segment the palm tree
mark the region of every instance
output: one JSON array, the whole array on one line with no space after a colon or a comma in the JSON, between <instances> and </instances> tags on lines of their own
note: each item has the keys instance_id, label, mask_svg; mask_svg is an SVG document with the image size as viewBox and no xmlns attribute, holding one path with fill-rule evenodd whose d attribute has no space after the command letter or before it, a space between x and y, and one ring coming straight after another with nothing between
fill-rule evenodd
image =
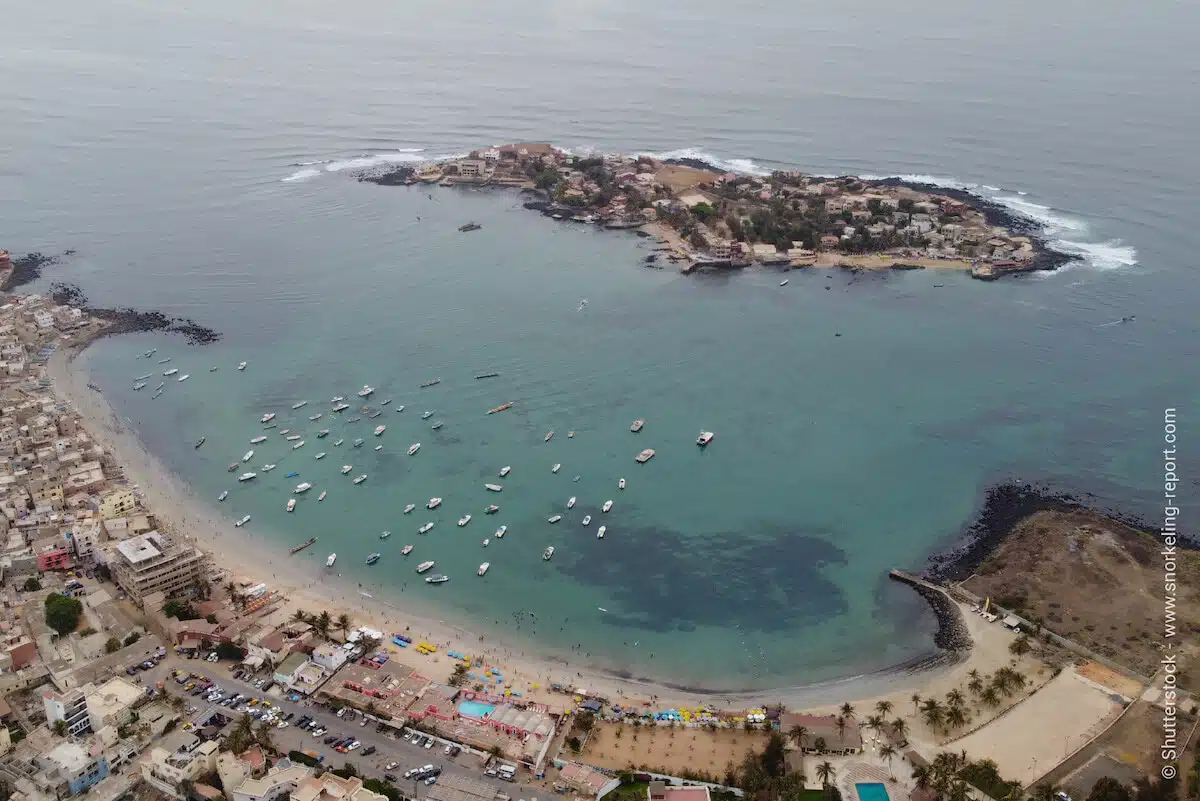
<instances>
[{"instance_id":1,"label":"palm tree","mask_svg":"<svg viewBox=\"0 0 1200 801\"><path fill-rule=\"evenodd\" d=\"M974 669L969 670L967 674L969 678L974 679L980 678L980 674L978 669Z\"/></svg>"},{"instance_id":2,"label":"palm tree","mask_svg":"<svg viewBox=\"0 0 1200 801\"><path fill-rule=\"evenodd\" d=\"M894 776L891 769L892 765L892 759L896 754L896 748L889 743L882 746L879 751L880 757L885 759L887 762L889 770L889 776L894 780Z\"/></svg>"},{"instance_id":3,"label":"palm tree","mask_svg":"<svg viewBox=\"0 0 1200 801\"><path fill-rule=\"evenodd\" d=\"M926 723L930 728L940 728L944 720L945 714L940 704L934 699L928 699L922 707L923 716Z\"/></svg>"},{"instance_id":4,"label":"palm tree","mask_svg":"<svg viewBox=\"0 0 1200 801\"><path fill-rule=\"evenodd\" d=\"M342 632L342 637L344 641L351 623L349 616L342 612L337 618L336 623L337 628Z\"/></svg>"},{"instance_id":5,"label":"palm tree","mask_svg":"<svg viewBox=\"0 0 1200 801\"><path fill-rule=\"evenodd\" d=\"M840 711L842 717L847 718L855 718L855 709L850 703L846 702L841 706Z\"/></svg>"},{"instance_id":6,"label":"palm tree","mask_svg":"<svg viewBox=\"0 0 1200 801\"><path fill-rule=\"evenodd\" d=\"M967 787L966 783L960 780L956 780L950 784L948 791L944 797L944 801L970 801L971 795Z\"/></svg>"},{"instance_id":7,"label":"palm tree","mask_svg":"<svg viewBox=\"0 0 1200 801\"><path fill-rule=\"evenodd\" d=\"M918 693L914 692L910 699L914 707L914 715L918 712L922 700L922 696Z\"/></svg>"},{"instance_id":8,"label":"palm tree","mask_svg":"<svg viewBox=\"0 0 1200 801\"><path fill-rule=\"evenodd\" d=\"M872 729L874 732L878 733L883 724L883 718L879 715L871 715L868 716L864 725L868 728Z\"/></svg>"},{"instance_id":9,"label":"palm tree","mask_svg":"<svg viewBox=\"0 0 1200 801\"><path fill-rule=\"evenodd\" d=\"M817 737L813 744L813 749L819 753L824 753L827 749L827 743L824 737Z\"/></svg>"},{"instance_id":10,"label":"palm tree","mask_svg":"<svg viewBox=\"0 0 1200 801\"><path fill-rule=\"evenodd\" d=\"M1032 796L1035 801L1054 801L1056 794L1061 790L1057 786L1046 784L1039 784L1033 789Z\"/></svg>"},{"instance_id":11,"label":"palm tree","mask_svg":"<svg viewBox=\"0 0 1200 801\"><path fill-rule=\"evenodd\" d=\"M929 765L914 765L912 771L912 776L916 788L922 790L927 789L932 783L933 773Z\"/></svg>"},{"instance_id":12,"label":"palm tree","mask_svg":"<svg viewBox=\"0 0 1200 801\"><path fill-rule=\"evenodd\" d=\"M804 742L808 735L809 731L805 726L797 724L791 727L787 735L789 740L793 742L798 749L804 750Z\"/></svg>"},{"instance_id":13,"label":"palm tree","mask_svg":"<svg viewBox=\"0 0 1200 801\"><path fill-rule=\"evenodd\" d=\"M948 692L946 697L948 707L961 707L966 702L963 693L956 688Z\"/></svg>"},{"instance_id":14,"label":"palm tree","mask_svg":"<svg viewBox=\"0 0 1200 801\"><path fill-rule=\"evenodd\" d=\"M994 686L989 685L980 693L980 700L986 705L990 707L996 707L999 703L999 694Z\"/></svg>"},{"instance_id":15,"label":"palm tree","mask_svg":"<svg viewBox=\"0 0 1200 801\"><path fill-rule=\"evenodd\" d=\"M945 717L948 726L956 729L964 725L968 722L969 718L965 710L960 706L950 706L946 712Z\"/></svg>"},{"instance_id":16,"label":"palm tree","mask_svg":"<svg viewBox=\"0 0 1200 801\"><path fill-rule=\"evenodd\" d=\"M903 743L906 739L905 736L907 732L907 723L901 718L897 718L891 722L892 731L898 741Z\"/></svg>"},{"instance_id":17,"label":"palm tree","mask_svg":"<svg viewBox=\"0 0 1200 801\"><path fill-rule=\"evenodd\" d=\"M328 611L323 610L312 624L317 631L323 638L328 639L328 634L332 623L332 619Z\"/></svg>"},{"instance_id":18,"label":"palm tree","mask_svg":"<svg viewBox=\"0 0 1200 801\"><path fill-rule=\"evenodd\" d=\"M983 686L983 681L981 677L976 675L971 677L967 685L969 691L973 694L977 696L982 692ZM978 674L978 671L973 671L971 672Z\"/></svg>"},{"instance_id":19,"label":"palm tree","mask_svg":"<svg viewBox=\"0 0 1200 801\"><path fill-rule=\"evenodd\" d=\"M238 586L235 582L229 581L224 588L228 596L235 605L240 602L240 594Z\"/></svg>"},{"instance_id":20,"label":"palm tree","mask_svg":"<svg viewBox=\"0 0 1200 801\"><path fill-rule=\"evenodd\" d=\"M835 725L838 731L839 738L844 741L845 730L847 726L847 721L845 716L838 716L835 721Z\"/></svg>"},{"instance_id":21,"label":"palm tree","mask_svg":"<svg viewBox=\"0 0 1200 801\"><path fill-rule=\"evenodd\" d=\"M297 609L292 616L292 621L299 623L309 623L309 615L305 610Z\"/></svg>"},{"instance_id":22,"label":"palm tree","mask_svg":"<svg viewBox=\"0 0 1200 801\"><path fill-rule=\"evenodd\" d=\"M817 766L816 771L816 776L822 783L823 787L828 787L831 783L835 775L835 771L832 765L829 761L824 761Z\"/></svg>"},{"instance_id":23,"label":"palm tree","mask_svg":"<svg viewBox=\"0 0 1200 801\"><path fill-rule=\"evenodd\" d=\"M260 746L265 749L273 752L275 749L272 737L272 728L270 724L265 722L260 722L255 732L255 739Z\"/></svg>"},{"instance_id":24,"label":"palm tree","mask_svg":"<svg viewBox=\"0 0 1200 801\"><path fill-rule=\"evenodd\" d=\"M1018 690L1023 689L1027 683L1025 676L1021 673L1015 670L1011 672L1011 684Z\"/></svg>"},{"instance_id":25,"label":"palm tree","mask_svg":"<svg viewBox=\"0 0 1200 801\"><path fill-rule=\"evenodd\" d=\"M887 717L893 709L893 703L886 700L882 700L876 703L875 707L880 716Z\"/></svg>"}]
</instances>

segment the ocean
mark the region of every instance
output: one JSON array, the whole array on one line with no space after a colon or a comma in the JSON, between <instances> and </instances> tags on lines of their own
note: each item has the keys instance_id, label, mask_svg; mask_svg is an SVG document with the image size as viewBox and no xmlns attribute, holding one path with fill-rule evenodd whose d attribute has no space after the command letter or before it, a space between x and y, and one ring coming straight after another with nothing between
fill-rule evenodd
<instances>
[{"instance_id":1,"label":"ocean","mask_svg":"<svg viewBox=\"0 0 1200 801\"><path fill-rule=\"evenodd\" d=\"M709 689L770 689L876 671L928 655L935 623L924 601L885 578L889 567L919 567L971 523L987 486L1013 478L1040 481L1153 521L1161 505L1163 408L1194 409L1200 378L1186 359L1197 351L1196 287L1191 275L1200 163L1190 155L1200 107L1186 101L1199 75L1183 36L1200 22L1196 6L1155 7L1014 3L971 9L925 0L894 7L857 1L823 9L770 0L736 13L726 4L540 3L276 3L264 8L219 0L196 7L70 1L10 11L0 104L0 248L74 253L31 288L74 281L99 305L132 305L187 316L224 334L212 347L149 334L106 339L86 352L86 369L142 440L209 503L228 488L222 512L285 547L318 535L304 561L336 551L346 582L510 641L638 676ZM773 271L690 277L642 265L651 246L633 235L556 223L521 208L514 193L370 186L353 180L359 169L428 159L505 141L548 141L574 152L615 151L702 158L732 170L905 176L969 188L1042 220L1052 241L1084 258L1058 273L984 285L953 273L793 273L786 288ZM242 486L225 469L248 449L266 411L306 436L296 452L273 430L250 464L279 467ZM369 384L392 403L378 420L332 418L328 401ZM155 399L131 388L135 376L174 367L192 376ZM429 558L452 582L428 588L410 569ZM283 506L300 480L315 484L290 515ZM702 428L717 435L707 450L693 444ZM646 466L632 459L645 446L658 452Z\"/></svg>"}]
</instances>

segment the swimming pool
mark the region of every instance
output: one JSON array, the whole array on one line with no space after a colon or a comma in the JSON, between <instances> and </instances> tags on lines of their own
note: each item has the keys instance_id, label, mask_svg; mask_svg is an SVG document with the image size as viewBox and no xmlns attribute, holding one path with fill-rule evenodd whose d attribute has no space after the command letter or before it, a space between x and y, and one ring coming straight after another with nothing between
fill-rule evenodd
<instances>
[{"instance_id":1,"label":"swimming pool","mask_svg":"<svg viewBox=\"0 0 1200 801\"><path fill-rule=\"evenodd\" d=\"M458 711L461 716L478 719L482 719L492 712L496 708L492 705L476 701L461 701L458 706ZM886 791L881 801L887 801ZM872 799L869 801L876 801Z\"/></svg>"},{"instance_id":2,"label":"swimming pool","mask_svg":"<svg viewBox=\"0 0 1200 801\"><path fill-rule=\"evenodd\" d=\"M885 785L881 783L856 783L855 787L860 801L890 801Z\"/></svg>"}]
</instances>

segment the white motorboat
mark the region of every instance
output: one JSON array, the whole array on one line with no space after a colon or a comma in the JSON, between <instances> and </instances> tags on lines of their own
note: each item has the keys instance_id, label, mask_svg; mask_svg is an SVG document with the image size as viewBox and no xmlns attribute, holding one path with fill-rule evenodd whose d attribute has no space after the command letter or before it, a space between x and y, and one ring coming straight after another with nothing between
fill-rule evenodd
<instances>
[{"instance_id":1,"label":"white motorboat","mask_svg":"<svg viewBox=\"0 0 1200 801\"><path fill-rule=\"evenodd\" d=\"M353 479L352 483L356 485L363 483L367 478L367 474L363 474Z\"/></svg>"},{"instance_id":2,"label":"white motorboat","mask_svg":"<svg viewBox=\"0 0 1200 801\"><path fill-rule=\"evenodd\" d=\"M376 451L381 451L383 446L382 445L378 445L374 447L375 452Z\"/></svg>"},{"instance_id":3,"label":"white motorboat","mask_svg":"<svg viewBox=\"0 0 1200 801\"><path fill-rule=\"evenodd\" d=\"M378 562L381 556L379 553L372 553L366 558L365 563L368 565L373 565Z\"/></svg>"},{"instance_id":4,"label":"white motorboat","mask_svg":"<svg viewBox=\"0 0 1200 801\"><path fill-rule=\"evenodd\" d=\"M296 504L296 499L292 498L294 499L289 499L286 505L286 511L291 512L295 510Z\"/></svg>"},{"instance_id":5,"label":"white motorboat","mask_svg":"<svg viewBox=\"0 0 1200 801\"><path fill-rule=\"evenodd\" d=\"M254 455L255 451L252 449L246 452L242 458L241 462L248 462Z\"/></svg>"},{"instance_id":6,"label":"white motorboat","mask_svg":"<svg viewBox=\"0 0 1200 801\"><path fill-rule=\"evenodd\" d=\"M467 514L458 520L457 525L460 527L464 527L470 523L471 519L471 515Z\"/></svg>"},{"instance_id":7,"label":"white motorboat","mask_svg":"<svg viewBox=\"0 0 1200 801\"><path fill-rule=\"evenodd\" d=\"M308 482L302 482L296 486L294 490L294 494L301 494L307 491L312 488L312 484Z\"/></svg>"},{"instance_id":8,"label":"white motorboat","mask_svg":"<svg viewBox=\"0 0 1200 801\"><path fill-rule=\"evenodd\" d=\"M235 527L242 527L246 523L250 521L251 517L250 515L247 515L235 522Z\"/></svg>"},{"instance_id":9,"label":"white motorboat","mask_svg":"<svg viewBox=\"0 0 1200 801\"><path fill-rule=\"evenodd\" d=\"M368 397L375 392L374 388L368 385L364 385L362 389L357 392L358 396L364 398Z\"/></svg>"},{"instance_id":10,"label":"white motorboat","mask_svg":"<svg viewBox=\"0 0 1200 801\"><path fill-rule=\"evenodd\" d=\"M435 561L426 561L421 563L417 566L416 571L418 574L426 572L430 569L435 565Z\"/></svg>"},{"instance_id":11,"label":"white motorboat","mask_svg":"<svg viewBox=\"0 0 1200 801\"><path fill-rule=\"evenodd\" d=\"M378 425L374 430L374 436L378 437L382 435L386 430L386 425Z\"/></svg>"},{"instance_id":12,"label":"white motorboat","mask_svg":"<svg viewBox=\"0 0 1200 801\"><path fill-rule=\"evenodd\" d=\"M327 496L327 491L322 491L318 497L318 502L323 501Z\"/></svg>"},{"instance_id":13,"label":"white motorboat","mask_svg":"<svg viewBox=\"0 0 1200 801\"><path fill-rule=\"evenodd\" d=\"M785 279L780 282L779 286L781 287L786 286L788 285L789 281L788 279Z\"/></svg>"},{"instance_id":14,"label":"white motorboat","mask_svg":"<svg viewBox=\"0 0 1200 801\"><path fill-rule=\"evenodd\" d=\"M405 514L409 514L416 508L415 504L410 503L405 506L403 513Z\"/></svg>"},{"instance_id":15,"label":"white motorboat","mask_svg":"<svg viewBox=\"0 0 1200 801\"><path fill-rule=\"evenodd\" d=\"M300 440L292 445L293 450L299 449L305 445L305 440Z\"/></svg>"},{"instance_id":16,"label":"white motorboat","mask_svg":"<svg viewBox=\"0 0 1200 801\"><path fill-rule=\"evenodd\" d=\"M544 442L548 442L552 438L554 434L554 433L553 429L546 434L544 438Z\"/></svg>"},{"instance_id":17,"label":"white motorboat","mask_svg":"<svg viewBox=\"0 0 1200 801\"><path fill-rule=\"evenodd\" d=\"M401 412L405 409L405 405L400 405L394 408L395 413L396 412Z\"/></svg>"},{"instance_id":18,"label":"white motorboat","mask_svg":"<svg viewBox=\"0 0 1200 801\"><path fill-rule=\"evenodd\" d=\"M244 482L256 478L257 474L254 472L246 472L239 476L238 479L239 482Z\"/></svg>"},{"instance_id":19,"label":"white motorboat","mask_svg":"<svg viewBox=\"0 0 1200 801\"><path fill-rule=\"evenodd\" d=\"M149 358L153 356L157 352L157 348L152 348L143 354L144 358Z\"/></svg>"},{"instance_id":20,"label":"white motorboat","mask_svg":"<svg viewBox=\"0 0 1200 801\"><path fill-rule=\"evenodd\" d=\"M555 463L552 467L552 473L556 473L560 470L562 465L559 463Z\"/></svg>"},{"instance_id":21,"label":"white motorboat","mask_svg":"<svg viewBox=\"0 0 1200 801\"><path fill-rule=\"evenodd\" d=\"M218 497L218 501L223 502L227 498L229 493L225 489Z\"/></svg>"},{"instance_id":22,"label":"white motorboat","mask_svg":"<svg viewBox=\"0 0 1200 801\"><path fill-rule=\"evenodd\" d=\"M339 439L333 443L335 447L340 446L344 443L344 439Z\"/></svg>"},{"instance_id":23,"label":"white motorboat","mask_svg":"<svg viewBox=\"0 0 1200 801\"><path fill-rule=\"evenodd\" d=\"M438 497L432 497L427 503L426 508L431 510L436 508L442 504L442 498Z\"/></svg>"},{"instance_id":24,"label":"white motorboat","mask_svg":"<svg viewBox=\"0 0 1200 801\"><path fill-rule=\"evenodd\" d=\"M273 463L265 464L262 469L265 472L269 472L275 469L277 465Z\"/></svg>"},{"instance_id":25,"label":"white motorboat","mask_svg":"<svg viewBox=\"0 0 1200 801\"><path fill-rule=\"evenodd\" d=\"M318 460L325 458L327 454L326 452L321 452L315 455L315 459Z\"/></svg>"},{"instance_id":26,"label":"white motorboat","mask_svg":"<svg viewBox=\"0 0 1200 801\"><path fill-rule=\"evenodd\" d=\"M381 402L380 406L385 406L391 403L393 399L389 398L382 401Z\"/></svg>"},{"instance_id":27,"label":"white motorboat","mask_svg":"<svg viewBox=\"0 0 1200 801\"><path fill-rule=\"evenodd\" d=\"M414 549L414 545L410 544L406 544L400 553L405 556L409 555Z\"/></svg>"},{"instance_id":28,"label":"white motorboat","mask_svg":"<svg viewBox=\"0 0 1200 801\"><path fill-rule=\"evenodd\" d=\"M548 522L553 524L558 522L562 519L562 515L557 514L548 518Z\"/></svg>"},{"instance_id":29,"label":"white motorboat","mask_svg":"<svg viewBox=\"0 0 1200 801\"><path fill-rule=\"evenodd\" d=\"M260 418L260 422L265 424L272 420L276 417L275 413L266 413Z\"/></svg>"},{"instance_id":30,"label":"white motorboat","mask_svg":"<svg viewBox=\"0 0 1200 801\"><path fill-rule=\"evenodd\" d=\"M163 377L168 377L176 374L180 371L176 368L172 368L162 373Z\"/></svg>"},{"instance_id":31,"label":"white motorboat","mask_svg":"<svg viewBox=\"0 0 1200 801\"><path fill-rule=\"evenodd\" d=\"M336 396L330 400L331 404L335 404L343 402L346 398L343 396Z\"/></svg>"},{"instance_id":32,"label":"white motorboat","mask_svg":"<svg viewBox=\"0 0 1200 801\"><path fill-rule=\"evenodd\" d=\"M303 400L293 404L292 409L295 410L299 409L307 405L308 401L307 400Z\"/></svg>"},{"instance_id":33,"label":"white motorboat","mask_svg":"<svg viewBox=\"0 0 1200 801\"><path fill-rule=\"evenodd\" d=\"M490 538L485 538L482 542L482 547L488 547L490 543Z\"/></svg>"},{"instance_id":34,"label":"white motorboat","mask_svg":"<svg viewBox=\"0 0 1200 801\"><path fill-rule=\"evenodd\" d=\"M626 487L626 479L623 477L619 479L618 485L619 489L624 490Z\"/></svg>"},{"instance_id":35,"label":"white motorboat","mask_svg":"<svg viewBox=\"0 0 1200 801\"><path fill-rule=\"evenodd\" d=\"M290 429L286 428L282 429L279 429L278 433L286 437L290 432ZM297 435L296 438L299 438L299 435Z\"/></svg>"},{"instance_id":36,"label":"white motorboat","mask_svg":"<svg viewBox=\"0 0 1200 801\"><path fill-rule=\"evenodd\" d=\"M477 573L478 576L484 576L490 567L490 562L485 562L480 564Z\"/></svg>"},{"instance_id":37,"label":"white motorboat","mask_svg":"<svg viewBox=\"0 0 1200 801\"><path fill-rule=\"evenodd\" d=\"M332 553L327 557L326 566L327 568L332 567L336 561L337 557L337 553Z\"/></svg>"},{"instance_id":38,"label":"white motorboat","mask_svg":"<svg viewBox=\"0 0 1200 801\"><path fill-rule=\"evenodd\" d=\"M356 438L353 443L353 447L357 448L363 446L364 440L360 438Z\"/></svg>"},{"instance_id":39,"label":"white motorboat","mask_svg":"<svg viewBox=\"0 0 1200 801\"><path fill-rule=\"evenodd\" d=\"M576 496L571 496L568 501L566 506L569 510L575 506L577 500Z\"/></svg>"},{"instance_id":40,"label":"white motorboat","mask_svg":"<svg viewBox=\"0 0 1200 801\"><path fill-rule=\"evenodd\" d=\"M613 505L613 500L607 500L602 507L602 512L606 513L610 511Z\"/></svg>"},{"instance_id":41,"label":"white motorboat","mask_svg":"<svg viewBox=\"0 0 1200 801\"><path fill-rule=\"evenodd\" d=\"M714 436L714 432L702 431L696 441L698 446L703 447L708 445L712 440Z\"/></svg>"},{"instance_id":42,"label":"white motorboat","mask_svg":"<svg viewBox=\"0 0 1200 801\"><path fill-rule=\"evenodd\" d=\"M500 470L498 475L502 478L507 476L511 471L511 466L505 466Z\"/></svg>"},{"instance_id":43,"label":"white motorboat","mask_svg":"<svg viewBox=\"0 0 1200 801\"><path fill-rule=\"evenodd\" d=\"M437 584L444 583L449 581L449 577L445 575L441 574L436 574L426 578L424 582L431 584Z\"/></svg>"},{"instance_id":44,"label":"white motorboat","mask_svg":"<svg viewBox=\"0 0 1200 801\"><path fill-rule=\"evenodd\" d=\"M151 378L152 374L145 374L134 378L135 382L140 382L145 381Z\"/></svg>"},{"instance_id":45,"label":"white motorboat","mask_svg":"<svg viewBox=\"0 0 1200 801\"><path fill-rule=\"evenodd\" d=\"M259 444L266 441L267 437L264 435L260 435L251 439L250 442L252 444Z\"/></svg>"},{"instance_id":46,"label":"white motorboat","mask_svg":"<svg viewBox=\"0 0 1200 801\"><path fill-rule=\"evenodd\" d=\"M631 432L636 433L640 432L644 426L645 421L641 419L637 419L632 423L630 428Z\"/></svg>"},{"instance_id":47,"label":"white motorboat","mask_svg":"<svg viewBox=\"0 0 1200 801\"><path fill-rule=\"evenodd\" d=\"M241 371L245 370L247 366L247 361L243 361L238 364L237 370Z\"/></svg>"},{"instance_id":48,"label":"white motorboat","mask_svg":"<svg viewBox=\"0 0 1200 801\"><path fill-rule=\"evenodd\" d=\"M184 374L177 379L178 382L182 382L190 378L190 374Z\"/></svg>"},{"instance_id":49,"label":"white motorboat","mask_svg":"<svg viewBox=\"0 0 1200 801\"><path fill-rule=\"evenodd\" d=\"M419 534L425 534L429 532L434 526L434 522L430 521L423 525L419 529Z\"/></svg>"},{"instance_id":50,"label":"white motorboat","mask_svg":"<svg viewBox=\"0 0 1200 801\"><path fill-rule=\"evenodd\" d=\"M326 437L330 433L329 429L320 429L317 434L317 438L320 439Z\"/></svg>"},{"instance_id":51,"label":"white motorboat","mask_svg":"<svg viewBox=\"0 0 1200 801\"><path fill-rule=\"evenodd\" d=\"M407 454L411 456L418 452L422 444L418 442L411 445L407 450Z\"/></svg>"},{"instance_id":52,"label":"white motorboat","mask_svg":"<svg viewBox=\"0 0 1200 801\"><path fill-rule=\"evenodd\" d=\"M332 409L333 412L338 413L342 412L349 408L350 408L349 404L343 402L335 405Z\"/></svg>"},{"instance_id":53,"label":"white motorboat","mask_svg":"<svg viewBox=\"0 0 1200 801\"><path fill-rule=\"evenodd\" d=\"M496 531L494 535L497 539L503 538L507 530L507 525L501 525Z\"/></svg>"},{"instance_id":54,"label":"white motorboat","mask_svg":"<svg viewBox=\"0 0 1200 801\"><path fill-rule=\"evenodd\" d=\"M340 472L344 475L350 473L353 469L352 465L343 465Z\"/></svg>"},{"instance_id":55,"label":"white motorboat","mask_svg":"<svg viewBox=\"0 0 1200 801\"><path fill-rule=\"evenodd\" d=\"M309 418L310 421L316 421L320 419L323 415L320 413L316 413L318 414L311 415Z\"/></svg>"},{"instance_id":56,"label":"white motorboat","mask_svg":"<svg viewBox=\"0 0 1200 801\"><path fill-rule=\"evenodd\" d=\"M285 439L290 442L294 442L300 440L303 436L299 434L288 434L285 432L289 431L285 429L279 433L286 434Z\"/></svg>"},{"instance_id":57,"label":"white motorboat","mask_svg":"<svg viewBox=\"0 0 1200 801\"><path fill-rule=\"evenodd\" d=\"M147 385L146 382L138 382L133 385L133 390L141 390Z\"/></svg>"},{"instance_id":58,"label":"white motorboat","mask_svg":"<svg viewBox=\"0 0 1200 801\"><path fill-rule=\"evenodd\" d=\"M554 553L554 546L549 546L544 550L542 559L545 561L549 561L552 557Z\"/></svg>"},{"instance_id":59,"label":"white motorboat","mask_svg":"<svg viewBox=\"0 0 1200 801\"><path fill-rule=\"evenodd\" d=\"M606 531L606 526L601 525L598 530L597 537L599 539L603 539L605 535Z\"/></svg>"},{"instance_id":60,"label":"white motorboat","mask_svg":"<svg viewBox=\"0 0 1200 801\"><path fill-rule=\"evenodd\" d=\"M433 416L434 411L428 410L422 414L421 419L424 420L429 418Z\"/></svg>"},{"instance_id":61,"label":"white motorboat","mask_svg":"<svg viewBox=\"0 0 1200 801\"><path fill-rule=\"evenodd\" d=\"M215 372L219 370L219 366L212 366L209 368L209 372Z\"/></svg>"},{"instance_id":62,"label":"white motorboat","mask_svg":"<svg viewBox=\"0 0 1200 801\"><path fill-rule=\"evenodd\" d=\"M380 538L381 540L385 540L390 537L392 532L390 530L386 530L381 533Z\"/></svg>"},{"instance_id":63,"label":"white motorboat","mask_svg":"<svg viewBox=\"0 0 1200 801\"><path fill-rule=\"evenodd\" d=\"M582 521L582 525L586 527L586 526L590 525L591 519L592 519L590 515L586 515L583 519Z\"/></svg>"},{"instance_id":64,"label":"white motorboat","mask_svg":"<svg viewBox=\"0 0 1200 801\"><path fill-rule=\"evenodd\" d=\"M489 491L494 492L500 492L504 489L502 485L491 483L487 483L489 484L485 484L485 488Z\"/></svg>"}]
</instances>

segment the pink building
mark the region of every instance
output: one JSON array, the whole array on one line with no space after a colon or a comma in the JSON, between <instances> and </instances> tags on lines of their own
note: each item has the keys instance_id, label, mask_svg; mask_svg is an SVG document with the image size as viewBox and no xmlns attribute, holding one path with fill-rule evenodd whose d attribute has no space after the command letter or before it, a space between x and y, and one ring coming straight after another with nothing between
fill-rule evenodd
<instances>
[{"instance_id":1,"label":"pink building","mask_svg":"<svg viewBox=\"0 0 1200 801\"><path fill-rule=\"evenodd\" d=\"M68 569L72 566L71 551L65 539L61 544L45 547L39 550L37 554L39 572Z\"/></svg>"}]
</instances>

